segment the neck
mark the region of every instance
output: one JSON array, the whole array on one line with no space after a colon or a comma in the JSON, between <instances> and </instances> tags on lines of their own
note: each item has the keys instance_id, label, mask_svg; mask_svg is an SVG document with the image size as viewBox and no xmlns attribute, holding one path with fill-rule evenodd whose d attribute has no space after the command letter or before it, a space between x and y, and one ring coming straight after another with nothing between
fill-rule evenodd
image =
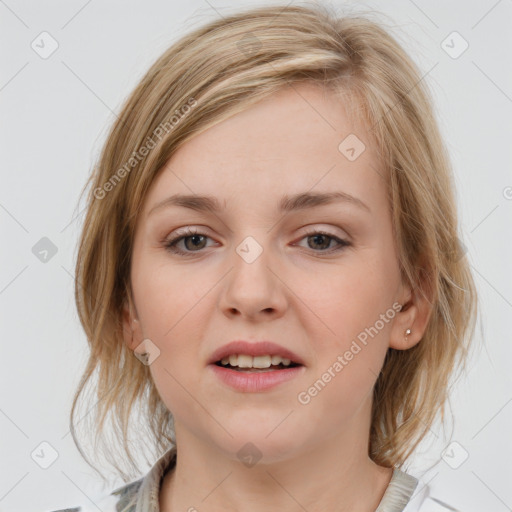
<instances>
[{"instance_id":1,"label":"neck","mask_svg":"<svg viewBox=\"0 0 512 512\"><path fill-rule=\"evenodd\" d=\"M264 510L286 512L318 512L326 510L336 510L340 512L375 512L392 476L392 469L379 466L368 457L368 432L357 421L353 421L353 427L330 438L321 437L317 442L295 451L289 458L270 463L259 462L248 468L237 459L236 454L231 456L213 444L202 440L175 422L178 453L175 469L166 474L160 492L160 512L195 511L207 512L222 510L226 512L260 512Z\"/></svg>"}]
</instances>

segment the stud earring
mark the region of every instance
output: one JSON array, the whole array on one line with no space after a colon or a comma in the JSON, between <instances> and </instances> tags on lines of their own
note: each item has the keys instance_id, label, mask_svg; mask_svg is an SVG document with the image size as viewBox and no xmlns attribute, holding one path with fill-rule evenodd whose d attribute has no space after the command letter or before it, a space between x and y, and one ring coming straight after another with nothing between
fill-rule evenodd
<instances>
[{"instance_id":1,"label":"stud earring","mask_svg":"<svg viewBox=\"0 0 512 512\"><path fill-rule=\"evenodd\" d=\"M411 333L412 332L410 328L408 328L405 332L405 337L407 341L407 338Z\"/></svg>"}]
</instances>

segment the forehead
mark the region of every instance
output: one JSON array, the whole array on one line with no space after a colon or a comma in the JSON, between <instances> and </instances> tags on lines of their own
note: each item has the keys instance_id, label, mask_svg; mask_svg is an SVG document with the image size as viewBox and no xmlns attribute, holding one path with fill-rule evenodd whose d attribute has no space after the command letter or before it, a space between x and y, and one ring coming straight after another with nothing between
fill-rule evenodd
<instances>
[{"instance_id":1,"label":"forehead","mask_svg":"<svg viewBox=\"0 0 512 512\"><path fill-rule=\"evenodd\" d=\"M312 84L294 84L275 93L249 108L217 124L190 140L177 150L153 184L146 199L145 214L156 203L172 193L211 195L218 196L222 204L230 198L260 199L267 202L274 196L281 198L283 193L292 194L307 191L325 191L340 190L359 197L364 201L376 202L371 196L382 192L384 173L369 134L363 122L355 116L347 116L347 109L354 107L332 92Z\"/></svg>"}]
</instances>

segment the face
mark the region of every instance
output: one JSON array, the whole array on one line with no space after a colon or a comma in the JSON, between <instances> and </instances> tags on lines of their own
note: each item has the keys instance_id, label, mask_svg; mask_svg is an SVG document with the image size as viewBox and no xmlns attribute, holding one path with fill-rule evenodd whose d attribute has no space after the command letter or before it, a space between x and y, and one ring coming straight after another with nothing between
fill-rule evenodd
<instances>
[{"instance_id":1,"label":"face","mask_svg":"<svg viewBox=\"0 0 512 512\"><path fill-rule=\"evenodd\" d=\"M149 368L163 402L174 416L178 443L180 433L188 433L233 457L248 440L258 447L267 461L282 459L346 432L361 432L361 418L368 418L373 387L389 346L404 335L397 304L403 304L408 295L400 280L384 174L364 126L351 124L339 99L316 86L301 84L281 91L195 137L179 149L158 176L147 195L136 229L131 274L135 310L129 321L135 337L131 348L147 338L160 352ZM209 361L216 349L234 340L271 341L291 351L304 362L292 377L270 388L257 391L239 390L226 383ZM219 210L195 208L163 202L175 194L209 196L217 201ZM293 201L294 195L339 193L339 197L328 201ZM362 425L362 434L367 440L369 425ZM286 196L288 209L279 209Z\"/></svg>"}]
</instances>

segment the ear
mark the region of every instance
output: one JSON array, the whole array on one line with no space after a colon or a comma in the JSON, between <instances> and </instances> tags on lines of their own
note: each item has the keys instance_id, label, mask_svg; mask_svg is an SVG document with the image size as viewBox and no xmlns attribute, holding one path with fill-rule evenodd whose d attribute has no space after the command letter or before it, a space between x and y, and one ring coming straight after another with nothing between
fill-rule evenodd
<instances>
[{"instance_id":1,"label":"ear","mask_svg":"<svg viewBox=\"0 0 512 512\"><path fill-rule=\"evenodd\" d=\"M122 317L123 336L124 342L130 350L134 350L141 342L143 338L141 335L140 323L136 315L134 306L131 297L131 293L128 293L123 308Z\"/></svg>"},{"instance_id":2,"label":"ear","mask_svg":"<svg viewBox=\"0 0 512 512\"><path fill-rule=\"evenodd\" d=\"M422 282L422 286L414 289L407 285L402 285L399 299L399 303L402 304L402 308L397 314L392 326L389 347L399 350L407 350L419 343L423 336L428 324L433 309L431 289L425 276ZM410 334L405 333L410 328Z\"/></svg>"}]
</instances>

